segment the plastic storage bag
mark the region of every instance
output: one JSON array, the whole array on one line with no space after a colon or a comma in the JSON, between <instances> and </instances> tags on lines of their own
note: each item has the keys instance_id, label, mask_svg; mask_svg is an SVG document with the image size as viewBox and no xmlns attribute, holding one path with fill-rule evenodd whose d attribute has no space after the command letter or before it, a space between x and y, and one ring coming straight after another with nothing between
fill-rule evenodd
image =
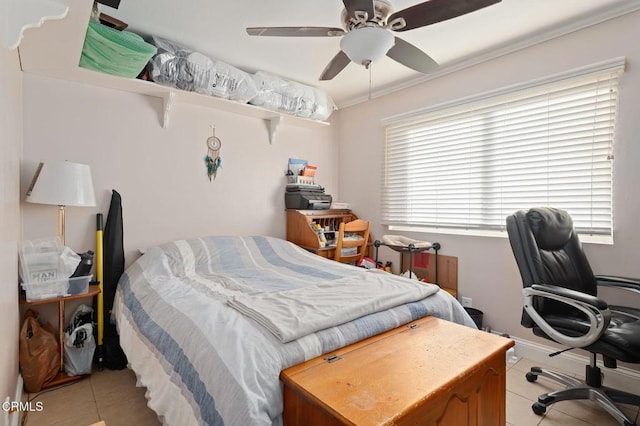
<instances>
[{"instance_id":1,"label":"plastic storage bag","mask_svg":"<svg viewBox=\"0 0 640 426\"><path fill-rule=\"evenodd\" d=\"M62 250L62 245L57 237L30 240L25 240L19 244L19 267L20 277L23 283L43 283L62 279L64 275L60 257Z\"/></svg>"},{"instance_id":2,"label":"plastic storage bag","mask_svg":"<svg viewBox=\"0 0 640 426\"><path fill-rule=\"evenodd\" d=\"M69 323L65 329L65 333L69 334L76 328L82 325L87 324L93 324L93 313L94 311L92 307L82 304L77 307L72 315Z\"/></svg>"},{"instance_id":3,"label":"plastic storage bag","mask_svg":"<svg viewBox=\"0 0 640 426\"><path fill-rule=\"evenodd\" d=\"M28 311L21 327L19 342L19 357L20 369L24 382L24 386L28 392L39 392L44 384L48 382L54 378L60 369L60 354L58 348L58 342L56 337L52 330L48 330L39 323L37 316L34 311Z\"/></svg>"},{"instance_id":4,"label":"plastic storage bag","mask_svg":"<svg viewBox=\"0 0 640 426\"><path fill-rule=\"evenodd\" d=\"M159 37L153 36L153 43L158 47L158 53L150 60L150 77L154 82L187 91L192 91L211 96L219 97L245 103L254 97L257 93L257 88L250 74L221 61L212 59L202 54L191 50L177 43Z\"/></svg>"},{"instance_id":5,"label":"plastic storage bag","mask_svg":"<svg viewBox=\"0 0 640 426\"><path fill-rule=\"evenodd\" d=\"M282 78L262 71L257 71L253 76L259 92L250 102L251 104L265 108L315 120L326 120L337 108L332 99L324 92L316 88Z\"/></svg>"},{"instance_id":6,"label":"plastic storage bag","mask_svg":"<svg viewBox=\"0 0 640 426\"><path fill-rule=\"evenodd\" d=\"M85 324L76 328L70 333L65 333L64 371L70 376L87 374L91 374L93 357L96 345L93 335L93 324Z\"/></svg>"},{"instance_id":7,"label":"plastic storage bag","mask_svg":"<svg viewBox=\"0 0 640 426\"><path fill-rule=\"evenodd\" d=\"M93 309L85 305L80 305L74 312L70 323L65 330L64 347L64 370L70 376L87 374L91 374L93 357L96 347L96 343L93 334L93 328L92 317Z\"/></svg>"}]
</instances>

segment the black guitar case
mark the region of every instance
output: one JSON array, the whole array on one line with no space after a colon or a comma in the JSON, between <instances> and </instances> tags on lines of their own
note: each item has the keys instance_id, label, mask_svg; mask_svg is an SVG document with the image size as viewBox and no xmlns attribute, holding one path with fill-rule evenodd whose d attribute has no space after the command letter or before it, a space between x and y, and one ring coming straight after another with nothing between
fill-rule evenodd
<instances>
[{"instance_id":1,"label":"black guitar case","mask_svg":"<svg viewBox=\"0 0 640 426\"><path fill-rule=\"evenodd\" d=\"M111 320L111 315L118 282L124 271L125 264L123 242L123 225L121 195L113 189L110 206L106 222L103 238L104 263L103 268L103 310L104 314L103 359L104 365L110 370L120 370L125 368L127 364L127 358L119 344L119 336L115 325Z\"/></svg>"}]
</instances>

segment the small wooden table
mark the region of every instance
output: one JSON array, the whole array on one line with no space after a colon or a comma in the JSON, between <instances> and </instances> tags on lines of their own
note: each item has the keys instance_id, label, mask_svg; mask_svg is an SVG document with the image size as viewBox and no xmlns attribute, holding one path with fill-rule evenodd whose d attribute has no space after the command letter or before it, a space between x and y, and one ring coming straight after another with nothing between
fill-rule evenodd
<instances>
[{"instance_id":1,"label":"small wooden table","mask_svg":"<svg viewBox=\"0 0 640 426\"><path fill-rule=\"evenodd\" d=\"M87 293L85 293L47 299L27 301L24 294L20 294L19 304L22 305L32 306L45 304L58 303L58 335L60 350L60 370L56 376L50 381L43 385L43 389L56 386L82 378L82 375L74 376L68 376L64 371L64 331L65 309L65 302L70 300L81 299L95 296L100 293L100 285L90 285Z\"/></svg>"},{"instance_id":2,"label":"small wooden table","mask_svg":"<svg viewBox=\"0 0 640 426\"><path fill-rule=\"evenodd\" d=\"M512 340L476 330L432 317L426 317L410 324L387 332L284 370L280 376L284 384L284 425L401 425L410 424L447 426L476 425L505 425L506 371L506 350L515 344Z\"/></svg>"}]
</instances>

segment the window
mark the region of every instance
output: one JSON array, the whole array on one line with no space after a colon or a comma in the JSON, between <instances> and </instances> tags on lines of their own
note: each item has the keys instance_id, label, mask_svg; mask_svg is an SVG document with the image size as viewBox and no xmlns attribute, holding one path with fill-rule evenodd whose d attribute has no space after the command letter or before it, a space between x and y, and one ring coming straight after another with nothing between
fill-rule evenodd
<instances>
[{"instance_id":1,"label":"window","mask_svg":"<svg viewBox=\"0 0 640 426\"><path fill-rule=\"evenodd\" d=\"M582 233L612 235L612 152L617 99L617 82L625 64L622 58L537 82L488 94L385 120L386 141L385 146L382 201L383 221L386 225L469 230L503 230L506 216L517 210L538 206L552 206L567 210L573 218L576 229Z\"/></svg>"}]
</instances>

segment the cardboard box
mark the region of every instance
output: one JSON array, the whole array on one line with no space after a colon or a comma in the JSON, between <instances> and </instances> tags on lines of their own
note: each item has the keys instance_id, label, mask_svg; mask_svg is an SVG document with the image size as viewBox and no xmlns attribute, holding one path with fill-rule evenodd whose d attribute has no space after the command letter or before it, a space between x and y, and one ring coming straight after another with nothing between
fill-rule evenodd
<instances>
[{"instance_id":1,"label":"cardboard box","mask_svg":"<svg viewBox=\"0 0 640 426\"><path fill-rule=\"evenodd\" d=\"M457 297L457 286L458 282L457 275L457 267L458 261L457 257L438 254L437 280L436 281L435 254L429 252L413 253L413 260L412 271L419 279L438 284L441 288L447 291L455 297ZM402 272L409 270L411 256L407 253L403 253L402 258Z\"/></svg>"}]
</instances>

